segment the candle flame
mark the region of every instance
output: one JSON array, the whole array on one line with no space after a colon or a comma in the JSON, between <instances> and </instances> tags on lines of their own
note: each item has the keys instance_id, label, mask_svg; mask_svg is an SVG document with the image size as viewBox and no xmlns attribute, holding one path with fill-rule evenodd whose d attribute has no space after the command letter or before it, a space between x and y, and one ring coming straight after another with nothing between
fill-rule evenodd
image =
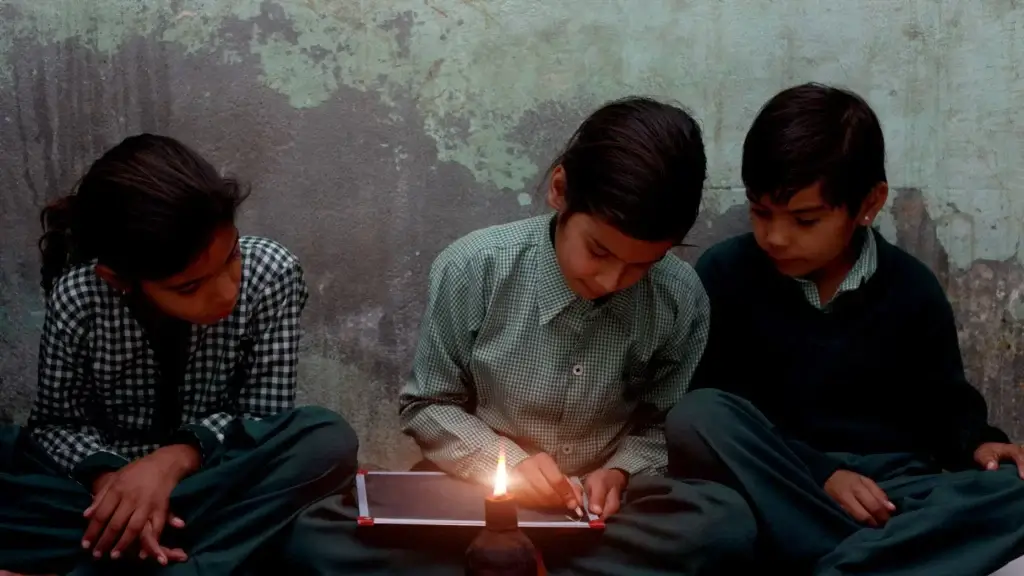
<instances>
[{"instance_id":1,"label":"candle flame","mask_svg":"<svg viewBox=\"0 0 1024 576\"><path fill-rule=\"evenodd\" d=\"M507 480L506 459L503 446L501 448L499 454L498 462L495 475L493 496L504 496L507 492Z\"/></svg>"}]
</instances>

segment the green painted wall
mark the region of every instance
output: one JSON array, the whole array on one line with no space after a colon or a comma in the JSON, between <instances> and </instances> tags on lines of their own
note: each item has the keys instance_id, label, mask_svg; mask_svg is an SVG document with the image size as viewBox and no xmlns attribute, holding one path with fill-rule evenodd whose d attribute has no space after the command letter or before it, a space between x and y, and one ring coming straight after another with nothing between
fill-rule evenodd
<instances>
[{"instance_id":1,"label":"green painted wall","mask_svg":"<svg viewBox=\"0 0 1024 576\"><path fill-rule=\"evenodd\" d=\"M429 261L447 242L474 228L537 213L536 188L541 172L581 118L601 101L634 92L672 99L689 107L704 122L711 169L705 212L691 240L701 246L744 228L739 166L742 137L757 108L777 90L810 79L846 85L866 96L882 117L889 147L889 174L896 192L881 222L883 232L931 264L947 286L957 308L970 375L991 401L995 420L1023 436L1016 405L1021 400L1022 234L1024 167L1020 107L1024 8L1009 0L971 3L948 0L821 2L621 0L178 0L166 3L125 0L0 0L0 346L0 412L23 419L31 398L41 305L34 245L38 207L67 190L90 160L126 134L146 129L184 138L255 186L243 220L246 231L280 238L303 258L312 290L303 360L303 398L345 411L363 436L365 460L389 466L406 465L415 454L395 432L395 394L410 362Z\"/></svg>"}]
</instances>

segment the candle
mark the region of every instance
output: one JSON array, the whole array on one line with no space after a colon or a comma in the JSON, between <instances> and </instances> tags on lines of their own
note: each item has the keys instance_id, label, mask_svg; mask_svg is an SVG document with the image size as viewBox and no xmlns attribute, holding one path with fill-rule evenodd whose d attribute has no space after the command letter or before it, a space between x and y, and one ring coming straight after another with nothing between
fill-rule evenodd
<instances>
[{"instance_id":1,"label":"candle","mask_svg":"<svg viewBox=\"0 0 1024 576\"><path fill-rule=\"evenodd\" d=\"M503 496L507 494L507 480L506 459L503 447L499 449L499 456L494 483L493 496Z\"/></svg>"},{"instance_id":2,"label":"candle","mask_svg":"<svg viewBox=\"0 0 1024 576\"><path fill-rule=\"evenodd\" d=\"M485 498L485 527L490 530L501 531L518 530L517 508L514 498L507 490L507 471L504 450L500 450L499 456L494 479L492 496Z\"/></svg>"},{"instance_id":3,"label":"candle","mask_svg":"<svg viewBox=\"0 0 1024 576\"><path fill-rule=\"evenodd\" d=\"M485 498L485 527L471 544L466 553L466 567L468 576L536 576L538 572L537 553L531 541L519 530L516 504L513 496L507 492L507 472L504 451L500 451L496 469L492 494Z\"/></svg>"}]
</instances>

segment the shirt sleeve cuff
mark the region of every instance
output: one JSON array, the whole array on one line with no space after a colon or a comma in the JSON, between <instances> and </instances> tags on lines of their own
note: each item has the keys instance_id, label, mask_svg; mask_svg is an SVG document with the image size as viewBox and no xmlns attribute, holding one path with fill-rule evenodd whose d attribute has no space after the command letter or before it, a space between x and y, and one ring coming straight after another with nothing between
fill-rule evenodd
<instances>
[{"instance_id":1,"label":"shirt sleeve cuff","mask_svg":"<svg viewBox=\"0 0 1024 576\"><path fill-rule=\"evenodd\" d=\"M91 492L93 483L99 475L108 472L114 472L119 470L128 464L129 460L112 452L100 451L89 455L78 463L71 472L71 477Z\"/></svg>"},{"instance_id":2,"label":"shirt sleeve cuff","mask_svg":"<svg viewBox=\"0 0 1024 576\"><path fill-rule=\"evenodd\" d=\"M529 454L516 444L507 443L508 449L506 451L506 465L508 470L512 470L517 466L530 457Z\"/></svg>"},{"instance_id":3,"label":"shirt sleeve cuff","mask_svg":"<svg viewBox=\"0 0 1024 576\"><path fill-rule=\"evenodd\" d=\"M516 443L507 439L491 442L476 454L472 461L472 467L469 471L468 478L488 486L492 485L496 473L499 456L504 448L506 470L509 474L517 466L528 458L529 454ZM439 463L442 468L446 468Z\"/></svg>"},{"instance_id":4,"label":"shirt sleeve cuff","mask_svg":"<svg viewBox=\"0 0 1024 576\"><path fill-rule=\"evenodd\" d=\"M944 467L952 471L974 469L978 466L974 458L974 454L981 445L988 443L1010 443L1009 437L999 428L986 425L970 433L966 440L961 440L948 459L949 461L943 462Z\"/></svg>"},{"instance_id":5,"label":"shirt sleeve cuff","mask_svg":"<svg viewBox=\"0 0 1024 576\"><path fill-rule=\"evenodd\" d=\"M631 452L627 450L619 450L612 455L602 468L609 469L619 469L626 473L629 478L638 475L651 473L652 474L657 474L657 466L652 465L652 463L640 455Z\"/></svg>"},{"instance_id":6,"label":"shirt sleeve cuff","mask_svg":"<svg viewBox=\"0 0 1024 576\"><path fill-rule=\"evenodd\" d=\"M166 444L168 445L179 444L184 444L191 445L200 452L201 466L205 467L215 459L220 452L222 447L222 443L218 438L216 433L212 430L204 426L196 424L189 424L184 426L175 433Z\"/></svg>"},{"instance_id":7,"label":"shirt sleeve cuff","mask_svg":"<svg viewBox=\"0 0 1024 576\"><path fill-rule=\"evenodd\" d=\"M979 435L979 440L971 450L972 457L973 459L973 452L982 444L993 442L996 443L1010 443L1008 435L1000 429L995 427L986 425Z\"/></svg>"}]
</instances>

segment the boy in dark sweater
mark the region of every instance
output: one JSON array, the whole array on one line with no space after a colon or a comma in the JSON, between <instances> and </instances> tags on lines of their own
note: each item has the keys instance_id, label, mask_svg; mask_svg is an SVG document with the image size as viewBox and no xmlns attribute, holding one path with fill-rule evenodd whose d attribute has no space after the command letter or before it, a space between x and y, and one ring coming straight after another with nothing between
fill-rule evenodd
<instances>
[{"instance_id":1,"label":"boy in dark sweater","mask_svg":"<svg viewBox=\"0 0 1024 576\"><path fill-rule=\"evenodd\" d=\"M760 111L744 143L742 175L749 199L753 233L731 239L709 249L695 266L712 302L710 338L691 392L669 413L667 427L671 473L725 483L744 494L758 518L760 552L797 573L975 576L989 574L1024 552L1024 452L987 421L986 401L965 379L952 308L936 278L923 264L870 229L887 196L883 135L876 116L859 96L822 85L802 85L779 93Z\"/></svg>"}]
</instances>

